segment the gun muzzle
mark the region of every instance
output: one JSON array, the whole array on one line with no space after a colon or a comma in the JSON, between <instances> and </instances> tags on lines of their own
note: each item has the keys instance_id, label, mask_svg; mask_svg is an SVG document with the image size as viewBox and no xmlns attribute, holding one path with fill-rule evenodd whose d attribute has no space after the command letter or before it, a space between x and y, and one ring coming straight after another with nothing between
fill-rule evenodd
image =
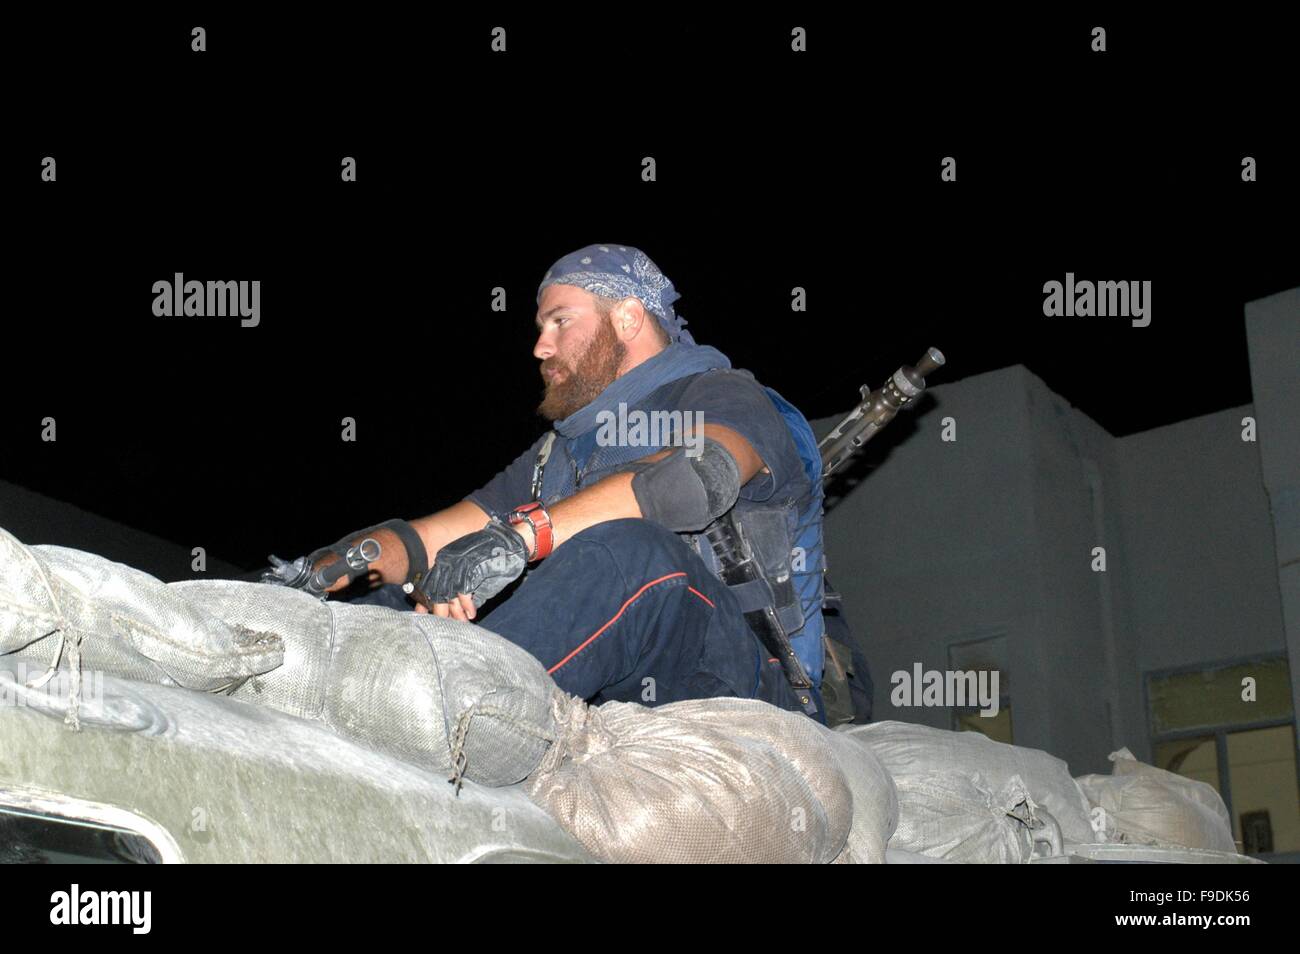
<instances>
[{"instance_id":1,"label":"gun muzzle","mask_svg":"<svg viewBox=\"0 0 1300 954\"><path fill-rule=\"evenodd\" d=\"M931 347L922 357L915 366L916 373L923 379L945 364L945 359L942 353L938 349Z\"/></svg>"},{"instance_id":2,"label":"gun muzzle","mask_svg":"<svg viewBox=\"0 0 1300 954\"><path fill-rule=\"evenodd\" d=\"M933 347L928 349L915 366L901 366L884 385L872 392L867 384L861 388L862 402L818 443L822 458L823 480L830 476L841 464L894 418L898 411L912 407L926 389L925 377L945 364L945 358L939 350Z\"/></svg>"}]
</instances>

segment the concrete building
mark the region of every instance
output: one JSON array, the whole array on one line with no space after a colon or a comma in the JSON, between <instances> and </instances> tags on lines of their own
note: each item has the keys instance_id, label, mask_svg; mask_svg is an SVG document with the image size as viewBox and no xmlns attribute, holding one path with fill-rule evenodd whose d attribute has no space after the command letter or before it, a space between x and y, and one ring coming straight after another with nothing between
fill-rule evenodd
<instances>
[{"instance_id":1,"label":"concrete building","mask_svg":"<svg viewBox=\"0 0 1300 954\"><path fill-rule=\"evenodd\" d=\"M1300 288L1246 305L1254 403L1116 439L1021 365L935 386L909 425L900 415L898 440L883 431L872 469L828 512L826 523L828 578L843 593L847 618L866 648L875 687L873 717L955 728L952 709L892 706L891 674L915 670L998 668L1014 743L1044 749L1068 761L1072 774L1109 773L1108 753L1125 746L1140 758L1220 786L1242 839L1242 816L1260 801L1269 817L1247 816L1246 825L1268 825L1276 851L1300 851L1300 800L1297 796L1295 714L1300 704L1300 645ZM820 437L838 420L829 417L811 423ZM1257 699L1244 699L1247 678L1255 680Z\"/></svg>"}]
</instances>

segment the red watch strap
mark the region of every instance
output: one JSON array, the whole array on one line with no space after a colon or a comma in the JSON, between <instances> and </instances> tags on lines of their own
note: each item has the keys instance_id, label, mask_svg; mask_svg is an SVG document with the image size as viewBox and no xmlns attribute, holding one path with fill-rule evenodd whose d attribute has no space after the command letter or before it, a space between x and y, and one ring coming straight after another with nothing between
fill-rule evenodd
<instances>
[{"instance_id":1,"label":"red watch strap","mask_svg":"<svg viewBox=\"0 0 1300 954\"><path fill-rule=\"evenodd\" d=\"M529 562L545 559L553 549L553 531L550 515L538 500L517 508L511 516L511 524L525 520L532 526L535 542L534 552Z\"/></svg>"}]
</instances>

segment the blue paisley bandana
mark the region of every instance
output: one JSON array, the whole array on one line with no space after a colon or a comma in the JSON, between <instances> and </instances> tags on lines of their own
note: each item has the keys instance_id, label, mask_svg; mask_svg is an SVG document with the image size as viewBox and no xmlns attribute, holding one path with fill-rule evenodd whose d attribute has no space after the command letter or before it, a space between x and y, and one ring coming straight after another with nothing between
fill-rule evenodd
<instances>
[{"instance_id":1,"label":"blue paisley bandana","mask_svg":"<svg viewBox=\"0 0 1300 954\"><path fill-rule=\"evenodd\" d=\"M604 244L586 246L557 260L546 273L538 289L537 300L539 306L543 290L553 284L572 285L594 294L616 299L630 296L638 298L649 312L653 313L668 334L671 342L695 345L694 337L684 328L686 321L674 313L673 304L680 296L673 284L644 252L629 246Z\"/></svg>"}]
</instances>

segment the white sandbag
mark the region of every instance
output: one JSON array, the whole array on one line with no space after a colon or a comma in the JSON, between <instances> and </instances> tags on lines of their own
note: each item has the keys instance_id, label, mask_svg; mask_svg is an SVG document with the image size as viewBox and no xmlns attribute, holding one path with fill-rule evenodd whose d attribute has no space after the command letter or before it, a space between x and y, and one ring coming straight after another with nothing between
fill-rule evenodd
<instances>
[{"instance_id":1,"label":"white sandbag","mask_svg":"<svg viewBox=\"0 0 1300 954\"><path fill-rule=\"evenodd\" d=\"M851 739L804 717L803 720L782 720L776 724L786 729L795 729L801 737L810 724L831 750L841 774L849 786L853 801L852 823L845 847L837 861L841 863L884 864L884 850L897 822L897 799L892 780L873 752ZM733 706L738 700L714 699L708 709L709 725L757 740L769 739L783 746L792 745L797 751L802 743L799 739L771 738L772 724L764 722L754 723L749 720L750 706Z\"/></svg>"},{"instance_id":2,"label":"white sandbag","mask_svg":"<svg viewBox=\"0 0 1300 954\"><path fill-rule=\"evenodd\" d=\"M888 848L958 863L1020 864L1028 862L1033 853L1034 844L1031 826L1034 822L1035 806L1022 780L1015 775L997 792L990 791L978 773L971 777L953 773L910 774L895 780L899 805L899 820Z\"/></svg>"},{"instance_id":3,"label":"white sandbag","mask_svg":"<svg viewBox=\"0 0 1300 954\"><path fill-rule=\"evenodd\" d=\"M653 708L615 701L594 708L556 689L553 712L562 736L524 786L529 795L593 855L608 862L633 863L829 863L842 854L853 818L853 796L821 727L802 714L784 711L762 701L730 698L688 700Z\"/></svg>"},{"instance_id":4,"label":"white sandbag","mask_svg":"<svg viewBox=\"0 0 1300 954\"><path fill-rule=\"evenodd\" d=\"M897 784L901 778L912 775L955 774L972 780L977 773L983 776L986 787L995 793L1004 789L1014 776L1019 776L1035 802L1055 818L1065 839L1076 843L1094 843L1097 839L1089 820L1087 801L1072 777L1065 762L1041 750L997 742L973 731L957 732L897 721L886 721L864 725L841 726L839 730L868 744Z\"/></svg>"},{"instance_id":5,"label":"white sandbag","mask_svg":"<svg viewBox=\"0 0 1300 954\"><path fill-rule=\"evenodd\" d=\"M275 635L228 624L197 609L149 574L84 551L55 546L28 547L0 528L0 654L18 653L35 662L74 671L91 670L143 681L207 691L224 689L281 664L284 646Z\"/></svg>"},{"instance_id":6,"label":"white sandbag","mask_svg":"<svg viewBox=\"0 0 1300 954\"><path fill-rule=\"evenodd\" d=\"M248 582L221 580L190 580L170 583L169 587L190 605L229 624L274 633L281 637L284 648L283 664L270 672L253 676L230 693L232 697L300 717L320 721L323 717L325 690L334 646L334 627L331 606L299 589Z\"/></svg>"},{"instance_id":7,"label":"white sandbag","mask_svg":"<svg viewBox=\"0 0 1300 954\"><path fill-rule=\"evenodd\" d=\"M539 661L524 649L476 624L377 606L319 601L298 590L258 583L212 580L171 584L184 598L233 624L271 628L282 637L286 648L284 666L250 680L234 693L235 698L322 722L348 738L428 770L449 772L486 786L514 785L535 769L555 735L550 698L555 685Z\"/></svg>"},{"instance_id":8,"label":"white sandbag","mask_svg":"<svg viewBox=\"0 0 1300 954\"><path fill-rule=\"evenodd\" d=\"M834 752L839 767L849 785L853 798L853 821L844 851L837 863L886 864L886 849L898 823L899 803L893 780L870 748L851 736L822 727L824 737Z\"/></svg>"},{"instance_id":9,"label":"white sandbag","mask_svg":"<svg viewBox=\"0 0 1300 954\"><path fill-rule=\"evenodd\" d=\"M436 616L340 602L331 604L336 642L325 699L326 721L353 738L428 768L436 766L488 786L515 784L534 771L556 735L550 702L556 685L533 654L476 624Z\"/></svg>"},{"instance_id":10,"label":"white sandbag","mask_svg":"<svg viewBox=\"0 0 1300 954\"><path fill-rule=\"evenodd\" d=\"M1236 852L1230 818L1223 800L1212 786L1137 761L1128 749L1124 748L1108 756L1113 765L1111 776L1085 775L1076 780L1092 807L1097 829L1107 843L1154 845Z\"/></svg>"}]
</instances>

